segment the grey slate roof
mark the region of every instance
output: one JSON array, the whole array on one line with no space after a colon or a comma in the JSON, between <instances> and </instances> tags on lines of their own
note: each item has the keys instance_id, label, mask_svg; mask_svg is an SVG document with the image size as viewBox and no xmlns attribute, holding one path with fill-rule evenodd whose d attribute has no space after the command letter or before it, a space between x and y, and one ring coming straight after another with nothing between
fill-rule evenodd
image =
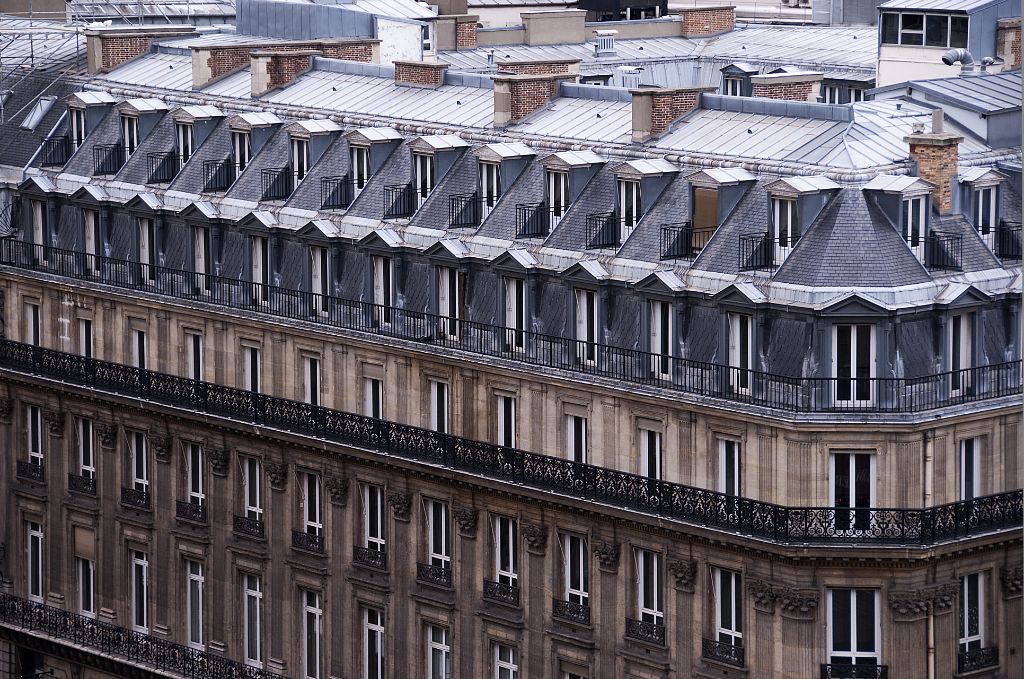
<instances>
[{"instance_id":1,"label":"grey slate roof","mask_svg":"<svg viewBox=\"0 0 1024 679\"><path fill-rule=\"evenodd\" d=\"M95 129L84 139L83 143L70 159L63 170L68 173L84 176L93 176L95 169L94 150L97 146L115 144L121 142L121 133L119 123L119 117L117 112L112 106Z\"/></svg>"},{"instance_id":2,"label":"grey slate roof","mask_svg":"<svg viewBox=\"0 0 1024 679\"><path fill-rule=\"evenodd\" d=\"M590 245L587 240L587 216L606 213L616 209L616 180L614 174L608 171L606 167L602 167L590 181L551 233L544 244L549 247L578 251L582 251Z\"/></svg>"},{"instance_id":3,"label":"grey slate roof","mask_svg":"<svg viewBox=\"0 0 1024 679\"><path fill-rule=\"evenodd\" d=\"M966 217L962 215L954 214L950 215L932 215L931 227L932 233L941 233L961 236L961 250L962 268L964 272L984 270L1000 266L998 261L989 248L980 237L977 231Z\"/></svg>"},{"instance_id":4,"label":"grey slate roof","mask_svg":"<svg viewBox=\"0 0 1024 679\"><path fill-rule=\"evenodd\" d=\"M19 76L20 80L13 79L0 81L0 89L9 89L13 92L4 103L4 118L0 128L0 163L20 167L26 165L36 152L42 140L51 134L65 110L60 99L78 89L63 81L55 81L51 78L29 76L23 77ZM32 109L32 105L40 95L58 96L57 100L33 131L24 130L19 126ZM40 159L36 158L34 164L38 165Z\"/></svg>"},{"instance_id":5,"label":"grey slate roof","mask_svg":"<svg viewBox=\"0 0 1024 679\"><path fill-rule=\"evenodd\" d=\"M179 172L169 187L173 190L194 191L198 188L200 192L205 185L206 179L204 167L204 163L208 161L222 161L228 158L232 152L230 129L226 118L220 120L201 145L195 149L191 158Z\"/></svg>"},{"instance_id":6,"label":"grey slate roof","mask_svg":"<svg viewBox=\"0 0 1024 679\"><path fill-rule=\"evenodd\" d=\"M752 184L731 214L726 217L693 264L694 269L726 273L734 273L738 270L739 250L739 236L748 233L765 233L768 226L768 201L764 187L773 179L764 179Z\"/></svg>"},{"instance_id":7,"label":"grey slate roof","mask_svg":"<svg viewBox=\"0 0 1024 679\"><path fill-rule=\"evenodd\" d=\"M972 12L990 5L995 4L1001 0L888 0L878 6L882 10L913 10L959 12Z\"/></svg>"},{"instance_id":8,"label":"grey slate roof","mask_svg":"<svg viewBox=\"0 0 1024 679\"><path fill-rule=\"evenodd\" d=\"M321 180L325 178L341 177L349 172L350 164L348 140L339 134L326 150L317 162L312 166L286 202L286 206L310 209L319 209L322 203L321 186Z\"/></svg>"},{"instance_id":9,"label":"grey slate roof","mask_svg":"<svg viewBox=\"0 0 1024 679\"><path fill-rule=\"evenodd\" d=\"M467 149L453 164L443 177L438 177L435 188L427 197L423 204L410 221L411 226L435 229L447 229L449 225L449 208L450 196L472 194L478 188L476 156Z\"/></svg>"},{"instance_id":10,"label":"grey slate roof","mask_svg":"<svg viewBox=\"0 0 1024 679\"><path fill-rule=\"evenodd\" d=\"M545 198L545 178L543 165L535 159L529 163L506 193L501 198L488 217L477 231L477 235L486 237L509 240L516 240L516 206L520 204L540 203ZM536 239L522 239L523 243L537 242Z\"/></svg>"},{"instance_id":11,"label":"grey slate roof","mask_svg":"<svg viewBox=\"0 0 1024 679\"><path fill-rule=\"evenodd\" d=\"M630 236L623 244L617 256L642 260L661 256L660 247L661 230L663 226L681 224L690 218L690 197L689 182L679 175L666 188L655 205L648 210Z\"/></svg>"},{"instance_id":12,"label":"grey slate roof","mask_svg":"<svg viewBox=\"0 0 1024 679\"><path fill-rule=\"evenodd\" d=\"M398 144L378 172L372 176L360 194L353 202L348 211L349 215L371 219L382 219L384 212L384 188L388 186L403 185L410 182L412 169L411 154L406 144Z\"/></svg>"},{"instance_id":13,"label":"grey slate roof","mask_svg":"<svg viewBox=\"0 0 1024 679\"><path fill-rule=\"evenodd\" d=\"M146 137L140 140L139 146L116 175L114 180L138 184L145 184L150 182L149 154L164 154L175 150L175 128L174 121L170 116L165 114ZM118 122L115 111L114 122Z\"/></svg>"},{"instance_id":14,"label":"grey slate roof","mask_svg":"<svg viewBox=\"0 0 1024 679\"><path fill-rule=\"evenodd\" d=\"M276 169L282 167L290 162L290 144L289 135L282 125L251 160L249 164L241 174L226 194L228 198L252 201L258 201L262 199L262 170L272 168Z\"/></svg>"}]
</instances>

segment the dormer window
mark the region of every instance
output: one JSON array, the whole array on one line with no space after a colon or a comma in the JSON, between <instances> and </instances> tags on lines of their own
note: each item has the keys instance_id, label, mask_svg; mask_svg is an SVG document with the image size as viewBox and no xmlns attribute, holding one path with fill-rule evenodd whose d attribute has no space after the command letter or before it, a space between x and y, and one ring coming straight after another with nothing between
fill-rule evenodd
<instances>
[{"instance_id":1,"label":"dormer window","mask_svg":"<svg viewBox=\"0 0 1024 679\"><path fill-rule=\"evenodd\" d=\"M69 108L70 120L70 138L73 149L76 150L83 144L86 136L86 113L84 108Z\"/></svg>"},{"instance_id":2,"label":"dormer window","mask_svg":"<svg viewBox=\"0 0 1024 679\"><path fill-rule=\"evenodd\" d=\"M292 170L296 183L302 180L307 174L309 167L309 139L292 137L290 141Z\"/></svg>"},{"instance_id":3,"label":"dormer window","mask_svg":"<svg viewBox=\"0 0 1024 679\"><path fill-rule=\"evenodd\" d=\"M742 84L743 82L741 78L727 77L723 78L722 90L722 94L728 96L742 96Z\"/></svg>"},{"instance_id":4,"label":"dormer window","mask_svg":"<svg viewBox=\"0 0 1024 679\"><path fill-rule=\"evenodd\" d=\"M191 123L181 122L175 123L176 131L177 148L180 164L182 166L188 162L192 155L194 150L194 144L193 127Z\"/></svg>"},{"instance_id":5,"label":"dormer window","mask_svg":"<svg viewBox=\"0 0 1024 679\"><path fill-rule=\"evenodd\" d=\"M358 195L366 185L369 180L371 175L370 166L370 149L366 146L352 145L350 148L350 158L352 178L354 189L354 194Z\"/></svg>"},{"instance_id":6,"label":"dormer window","mask_svg":"<svg viewBox=\"0 0 1024 679\"><path fill-rule=\"evenodd\" d=\"M234 130L231 132L232 144L232 152L238 175L245 170L251 159L252 153L251 136L248 131L240 130Z\"/></svg>"},{"instance_id":7,"label":"dormer window","mask_svg":"<svg viewBox=\"0 0 1024 679\"><path fill-rule=\"evenodd\" d=\"M828 104L840 104L840 88L836 85L822 85L822 102Z\"/></svg>"},{"instance_id":8,"label":"dormer window","mask_svg":"<svg viewBox=\"0 0 1024 679\"><path fill-rule=\"evenodd\" d=\"M495 206L501 195L500 176L500 163L480 161L478 165L479 169L480 183L481 215L481 219L486 218Z\"/></svg>"},{"instance_id":9,"label":"dormer window","mask_svg":"<svg viewBox=\"0 0 1024 679\"><path fill-rule=\"evenodd\" d=\"M130 157L138 147L139 141L139 120L137 116L123 114L120 116L122 139L126 157Z\"/></svg>"},{"instance_id":10,"label":"dormer window","mask_svg":"<svg viewBox=\"0 0 1024 679\"><path fill-rule=\"evenodd\" d=\"M783 263L799 238L799 231L797 221L797 201L793 198L776 196L771 198L772 208L772 218L773 236L775 248L775 260L777 264Z\"/></svg>"},{"instance_id":11,"label":"dormer window","mask_svg":"<svg viewBox=\"0 0 1024 679\"><path fill-rule=\"evenodd\" d=\"M915 196L902 199L902 237L914 253L920 260L923 256L923 247L924 243L926 196Z\"/></svg>"},{"instance_id":12,"label":"dormer window","mask_svg":"<svg viewBox=\"0 0 1024 679\"><path fill-rule=\"evenodd\" d=\"M570 204L569 187L569 176L566 171L546 170L547 183L548 203L551 213L550 226L555 227L568 210Z\"/></svg>"},{"instance_id":13,"label":"dormer window","mask_svg":"<svg viewBox=\"0 0 1024 679\"><path fill-rule=\"evenodd\" d=\"M642 215L641 192L641 185L639 181L623 179L617 179L618 189L620 242L625 241L636 226Z\"/></svg>"},{"instance_id":14,"label":"dormer window","mask_svg":"<svg viewBox=\"0 0 1024 679\"><path fill-rule=\"evenodd\" d=\"M997 191L996 186L977 187L973 192L974 196L974 226L984 238L992 233L997 222Z\"/></svg>"},{"instance_id":15,"label":"dormer window","mask_svg":"<svg viewBox=\"0 0 1024 679\"><path fill-rule=\"evenodd\" d=\"M417 207L421 206L434 187L434 158L432 154L413 153L414 169L414 188L417 200Z\"/></svg>"}]
</instances>

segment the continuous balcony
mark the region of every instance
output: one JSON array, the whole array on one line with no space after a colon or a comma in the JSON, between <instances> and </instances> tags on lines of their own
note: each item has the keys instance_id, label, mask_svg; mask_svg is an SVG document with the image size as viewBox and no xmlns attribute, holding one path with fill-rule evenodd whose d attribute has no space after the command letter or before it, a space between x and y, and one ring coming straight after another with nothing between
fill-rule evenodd
<instances>
[{"instance_id":1,"label":"continuous balcony","mask_svg":"<svg viewBox=\"0 0 1024 679\"><path fill-rule=\"evenodd\" d=\"M33 602L0 592L0 625L13 631L35 639L46 638L67 647L65 658L88 665L94 663L105 672L123 676L132 676L144 674L133 668L141 666L149 670L186 679L285 679L281 675L247 666L219 655L196 650L161 638L123 628L40 603ZM93 653L82 653L83 648Z\"/></svg>"},{"instance_id":2,"label":"continuous balcony","mask_svg":"<svg viewBox=\"0 0 1024 679\"><path fill-rule=\"evenodd\" d=\"M412 341L482 355L502 357L536 367L563 370L613 379L617 382L644 385L700 397L772 409L781 413L913 413L1018 395L1022 390L1021 360L913 378L856 378L790 377L526 331L517 331L523 348L508 352L508 328L460 319L453 334L450 318L427 313L228 278L92 255L9 239L0 241L0 265L130 290L150 292L193 302L201 291L203 303ZM580 361L583 354L594 360Z\"/></svg>"},{"instance_id":3,"label":"continuous balcony","mask_svg":"<svg viewBox=\"0 0 1024 679\"><path fill-rule=\"evenodd\" d=\"M398 457L576 499L627 509L640 513L777 544L809 546L873 545L878 546L923 547L1001 532L1019 532L1024 519L1024 493L1018 490L925 508L786 507L546 455L503 447L397 423L243 390L108 362L8 340L0 340L0 371L46 378L65 390L73 384L88 390L94 396L104 392L234 421L247 426L253 424Z\"/></svg>"}]
</instances>

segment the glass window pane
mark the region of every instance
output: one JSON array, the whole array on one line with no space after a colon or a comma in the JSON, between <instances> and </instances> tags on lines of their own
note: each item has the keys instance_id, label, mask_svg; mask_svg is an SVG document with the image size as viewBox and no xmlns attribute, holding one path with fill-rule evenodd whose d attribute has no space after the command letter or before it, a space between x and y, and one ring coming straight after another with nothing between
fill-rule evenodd
<instances>
[{"instance_id":1,"label":"glass window pane","mask_svg":"<svg viewBox=\"0 0 1024 679\"><path fill-rule=\"evenodd\" d=\"M926 18L926 45L930 46L943 47L947 46L949 17L945 15L928 15Z\"/></svg>"},{"instance_id":2,"label":"glass window pane","mask_svg":"<svg viewBox=\"0 0 1024 679\"><path fill-rule=\"evenodd\" d=\"M899 15L896 13L887 12L882 14L882 44L898 44L899 32Z\"/></svg>"},{"instance_id":3,"label":"glass window pane","mask_svg":"<svg viewBox=\"0 0 1024 679\"><path fill-rule=\"evenodd\" d=\"M967 48L968 21L968 17L964 16L954 16L950 18L951 26L949 44L950 48Z\"/></svg>"},{"instance_id":4,"label":"glass window pane","mask_svg":"<svg viewBox=\"0 0 1024 679\"><path fill-rule=\"evenodd\" d=\"M832 650L836 652L851 650L851 590L833 590L831 594L832 598Z\"/></svg>"},{"instance_id":5,"label":"glass window pane","mask_svg":"<svg viewBox=\"0 0 1024 679\"><path fill-rule=\"evenodd\" d=\"M856 630L857 638L857 651L866 652L872 652L876 650L875 635L875 592L871 590L856 590L857 602Z\"/></svg>"}]
</instances>

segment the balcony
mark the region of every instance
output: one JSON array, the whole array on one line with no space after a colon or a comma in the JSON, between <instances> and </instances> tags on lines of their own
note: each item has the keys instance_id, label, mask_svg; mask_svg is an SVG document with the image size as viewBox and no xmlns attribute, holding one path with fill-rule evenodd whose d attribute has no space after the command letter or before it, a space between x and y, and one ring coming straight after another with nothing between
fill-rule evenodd
<instances>
[{"instance_id":1,"label":"balcony","mask_svg":"<svg viewBox=\"0 0 1024 679\"><path fill-rule=\"evenodd\" d=\"M695 259L707 244L717 229L693 229L689 222L679 224L665 225L661 227L660 244L660 256L661 260Z\"/></svg>"},{"instance_id":2,"label":"balcony","mask_svg":"<svg viewBox=\"0 0 1024 679\"><path fill-rule=\"evenodd\" d=\"M520 606L520 590L518 585L502 583L488 580L484 580L483 587L483 599L487 601L495 602L515 607Z\"/></svg>"},{"instance_id":3,"label":"balcony","mask_svg":"<svg viewBox=\"0 0 1024 679\"><path fill-rule=\"evenodd\" d=\"M261 539L265 538L265 525L262 519L248 517L248 516L235 515L233 518L233 532L237 534L249 537Z\"/></svg>"},{"instance_id":4,"label":"balcony","mask_svg":"<svg viewBox=\"0 0 1024 679\"><path fill-rule=\"evenodd\" d=\"M297 549L308 552L319 554L324 554L324 539L322 534L314 534L303 531L293 530L292 535L292 546Z\"/></svg>"},{"instance_id":5,"label":"balcony","mask_svg":"<svg viewBox=\"0 0 1024 679\"><path fill-rule=\"evenodd\" d=\"M120 500L122 505L136 509L149 510L151 501L150 492L147 490L142 490L130 487L122 487Z\"/></svg>"},{"instance_id":6,"label":"balcony","mask_svg":"<svg viewBox=\"0 0 1024 679\"><path fill-rule=\"evenodd\" d=\"M16 474L19 478L40 483L45 483L45 465L42 461L38 462L22 460L18 460L16 466Z\"/></svg>"},{"instance_id":7,"label":"balcony","mask_svg":"<svg viewBox=\"0 0 1024 679\"><path fill-rule=\"evenodd\" d=\"M664 625L660 623L650 622L626 618L625 625L625 634L626 638L654 645L665 646L665 640L666 630Z\"/></svg>"},{"instance_id":8,"label":"balcony","mask_svg":"<svg viewBox=\"0 0 1024 679\"><path fill-rule=\"evenodd\" d=\"M452 569L448 566L444 566L427 563L417 563L416 579L419 582L446 588L451 588L452 584Z\"/></svg>"},{"instance_id":9,"label":"balcony","mask_svg":"<svg viewBox=\"0 0 1024 679\"><path fill-rule=\"evenodd\" d=\"M999 667L999 648L995 647L982 648L958 652L957 669L958 674L964 674L984 669Z\"/></svg>"},{"instance_id":10,"label":"balcony","mask_svg":"<svg viewBox=\"0 0 1024 679\"><path fill-rule=\"evenodd\" d=\"M62 167L68 162L72 151L70 138L66 135L45 139L42 145L40 154L41 158L40 163L42 167Z\"/></svg>"},{"instance_id":11,"label":"balcony","mask_svg":"<svg viewBox=\"0 0 1024 679\"><path fill-rule=\"evenodd\" d=\"M745 652L743 646L704 638L702 641L702 657L705 659L741 668L745 666Z\"/></svg>"},{"instance_id":12,"label":"balcony","mask_svg":"<svg viewBox=\"0 0 1024 679\"><path fill-rule=\"evenodd\" d=\"M545 238L549 234L551 213L545 202L530 204L516 204L516 238Z\"/></svg>"},{"instance_id":13,"label":"balcony","mask_svg":"<svg viewBox=\"0 0 1024 679\"><path fill-rule=\"evenodd\" d=\"M337 177L326 177L321 179L321 209L326 210L343 209L347 209L354 199L352 181L349 175Z\"/></svg>"},{"instance_id":14,"label":"balcony","mask_svg":"<svg viewBox=\"0 0 1024 679\"><path fill-rule=\"evenodd\" d=\"M238 169L236 163L232 157L222 160L212 160L204 161L203 165L204 185L203 192L209 193L214 192L225 191L232 186L237 177Z\"/></svg>"},{"instance_id":15,"label":"balcony","mask_svg":"<svg viewBox=\"0 0 1024 679\"><path fill-rule=\"evenodd\" d=\"M97 145L93 147L94 175L112 175L117 173L123 166L127 159L124 146L120 143L116 144Z\"/></svg>"},{"instance_id":16,"label":"balcony","mask_svg":"<svg viewBox=\"0 0 1024 679\"><path fill-rule=\"evenodd\" d=\"M888 679L888 669L886 665L864 664L822 664L821 667L820 679Z\"/></svg>"},{"instance_id":17,"label":"balcony","mask_svg":"<svg viewBox=\"0 0 1024 679\"><path fill-rule=\"evenodd\" d=\"M1022 259L1021 223L1001 220L996 229L995 248L995 253L1000 259L1018 261Z\"/></svg>"},{"instance_id":18,"label":"balcony","mask_svg":"<svg viewBox=\"0 0 1024 679\"><path fill-rule=\"evenodd\" d=\"M455 195L449 196L449 228L475 228L481 224L481 205L478 193L475 192L471 194Z\"/></svg>"},{"instance_id":19,"label":"balcony","mask_svg":"<svg viewBox=\"0 0 1024 679\"><path fill-rule=\"evenodd\" d=\"M352 559L353 564L383 571L387 569L387 555L385 549L374 549L366 547L354 546Z\"/></svg>"},{"instance_id":20,"label":"balcony","mask_svg":"<svg viewBox=\"0 0 1024 679\"><path fill-rule=\"evenodd\" d=\"M148 158L149 178L147 183L169 183L174 180L181 168L181 159L175 151L164 153L152 153L148 154Z\"/></svg>"},{"instance_id":21,"label":"balcony","mask_svg":"<svg viewBox=\"0 0 1024 679\"><path fill-rule=\"evenodd\" d=\"M96 477L79 475L68 473L68 489L73 492L88 495L95 496L96 492Z\"/></svg>"},{"instance_id":22,"label":"balcony","mask_svg":"<svg viewBox=\"0 0 1024 679\"><path fill-rule=\"evenodd\" d=\"M772 269L776 266L774 240L770 233L756 233L752 234L740 234L739 239L739 259L738 266L740 271Z\"/></svg>"},{"instance_id":23,"label":"balcony","mask_svg":"<svg viewBox=\"0 0 1024 679\"><path fill-rule=\"evenodd\" d=\"M553 599L552 604L552 616L557 619L573 623L584 625L589 625L591 618L590 606L586 604L578 603L557 599Z\"/></svg>"},{"instance_id":24,"label":"balcony","mask_svg":"<svg viewBox=\"0 0 1024 679\"><path fill-rule=\"evenodd\" d=\"M962 269L962 236L958 235L932 231L928 236L925 242L925 265L928 269L946 271L958 271Z\"/></svg>"},{"instance_id":25,"label":"balcony","mask_svg":"<svg viewBox=\"0 0 1024 679\"><path fill-rule=\"evenodd\" d=\"M207 509L205 505L196 502L176 500L176 517L185 520L197 523L207 523Z\"/></svg>"},{"instance_id":26,"label":"balcony","mask_svg":"<svg viewBox=\"0 0 1024 679\"><path fill-rule=\"evenodd\" d=\"M605 213L587 215L586 221L586 232L584 245L585 249L598 249L615 247L619 246L619 219L614 211Z\"/></svg>"},{"instance_id":27,"label":"balcony","mask_svg":"<svg viewBox=\"0 0 1024 679\"><path fill-rule=\"evenodd\" d=\"M572 461L461 438L424 429L238 389L79 356L7 340L0 340L0 370L34 375L66 389L76 384L100 399L103 392L185 410L312 437L328 443L357 446L391 456L437 465L458 471L590 501L779 544L848 546L856 544L899 546L927 546L1004 531L1017 531L1024 518L1024 493L1019 490L926 508L856 508L856 521L843 521L852 510L832 507L786 507ZM1015 367L1004 394L1020 394L1019 363Z\"/></svg>"},{"instance_id":28,"label":"balcony","mask_svg":"<svg viewBox=\"0 0 1024 679\"><path fill-rule=\"evenodd\" d=\"M283 200L288 198L292 193L294 189L294 174L290 165L278 168L267 168L261 170L262 194L262 201Z\"/></svg>"},{"instance_id":29,"label":"balcony","mask_svg":"<svg viewBox=\"0 0 1024 679\"><path fill-rule=\"evenodd\" d=\"M383 198L384 210L383 219L393 219L410 217L415 213L417 206L416 193L411 183L404 185L384 186Z\"/></svg>"}]
</instances>

